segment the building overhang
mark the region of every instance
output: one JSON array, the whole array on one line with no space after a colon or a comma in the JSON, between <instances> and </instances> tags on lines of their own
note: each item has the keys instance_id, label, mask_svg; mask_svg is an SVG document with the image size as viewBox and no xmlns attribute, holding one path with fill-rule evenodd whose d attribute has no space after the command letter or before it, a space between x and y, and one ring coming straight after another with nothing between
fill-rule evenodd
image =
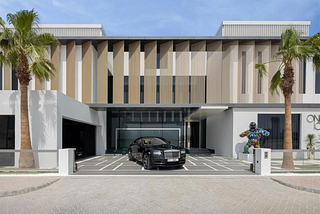
<instances>
[{"instance_id":1,"label":"building overhang","mask_svg":"<svg viewBox=\"0 0 320 214\"><path fill-rule=\"evenodd\" d=\"M285 106L284 104L276 103L258 103L240 104L236 103L222 104L119 104L97 103L86 103L89 107L97 111L155 111L167 110L178 111L178 110L185 111L190 111L195 113L197 110L201 110L203 113L207 111L210 112L217 112L221 109L226 110L232 108L252 108L256 109L263 108L284 108ZM315 103L303 104L291 104L292 108L313 108L320 109L320 104Z\"/></svg>"},{"instance_id":2,"label":"building overhang","mask_svg":"<svg viewBox=\"0 0 320 214\"><path fill-rule=\"evenodd\" d=\"M202 106L199 108L187 117L186 120L196 120L200 121L210 117L214 115L215 114L220 113L224 111L229 109L229 107L227 106Z\"/></svg>"}]
</instances>

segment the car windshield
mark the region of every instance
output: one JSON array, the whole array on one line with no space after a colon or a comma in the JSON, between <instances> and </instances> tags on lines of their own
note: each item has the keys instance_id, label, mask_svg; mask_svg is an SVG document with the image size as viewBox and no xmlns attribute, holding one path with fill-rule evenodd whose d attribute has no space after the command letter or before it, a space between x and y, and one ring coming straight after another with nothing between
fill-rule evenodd
<instances>
[{"instance_id":1,"label":"car windshield","mask_svg":"<svg viewBox=\"0 0 320 214\"><path fill-rule=\"evenodd\" d=\"M144 144L147 145L169 145L170 143L170 142L164 139L156 138L144 138L143 141Z\"/></svg>"}]
</instances>

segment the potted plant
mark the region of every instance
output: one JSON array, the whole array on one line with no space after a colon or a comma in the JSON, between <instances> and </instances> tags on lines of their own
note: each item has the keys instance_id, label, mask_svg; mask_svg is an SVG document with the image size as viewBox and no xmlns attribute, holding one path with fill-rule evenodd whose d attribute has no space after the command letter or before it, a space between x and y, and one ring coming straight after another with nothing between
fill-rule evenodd
<instances>
[{"instance_id":1,"label":"potted plant","mask_svg":"<svg viewBox=\"0 0 320 214\"><path fill-rule=\"evenodd\" d=\"M309 159L313 160L314 158L314 151L316 148L316 138L315 134L308 134L305 139L305 140L307 143L306 147L308 147L306 148L311 151L308 152L308 159Z\"/></svg>"}]
</instances>

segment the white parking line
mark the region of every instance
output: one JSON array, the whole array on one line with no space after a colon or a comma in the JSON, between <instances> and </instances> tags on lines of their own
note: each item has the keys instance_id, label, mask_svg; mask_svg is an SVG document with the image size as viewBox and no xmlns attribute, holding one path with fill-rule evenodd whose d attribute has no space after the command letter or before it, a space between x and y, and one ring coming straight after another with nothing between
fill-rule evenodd
<instances>
[{"instance_id":1,"label":"white parking line","mask_svg":"<svg viewBox=\"0 0 320 214\"><path fill-rule=\"evenodd\" d=\"M141 170L144 170L144 168L143 166Z\"/></svg>"},{"instance_id":2,"label":"white parking line","mask_svg":"<svg viewBox=\"0 0 320 214\"><path fill-rule=\"evenodd\" d=\"M197 161L197 159L193 157L189 156L188 157L193 159Z\"/></svg>"},{"instance_id":3,"label":"white parking line","mask_svg":"<svg viewBox=\"0 0 320 214\"><path fill-rule=\"evenodd\" d=\"M112 157L114 158L118 157L116 156Z\"/></svg>"},{"instance_id":4,"label":"white parking line","mask_svg":"<svg viewBox=\"0 0 320 214\"><path fill-rule=\"evenodd\" d=\"M126 157L127 156L123 156L123 157L107 165L100 169L98 170L100 171L106 168L116 162Z\"/></svg>"},{"instance_id":5,"label":"white parking line","mask_svg":"<svg viewBox=\"0 0 320 214\"><path fill-rule=\"evenodd\" d=\"M204 165L216 171L218 170L209 165L205 163L203 163Z\"/></svg>"},{"instance_id":6,"label":"white parking line","mask_svg":"<svg viewBox=\"0 0 320 214\"><path fill-rule=\"evenodd\" d=\"M221 160L217 160L225 164L229 164L226 162Z\"/></svg>"},{"instance_id":7,"label":"white parking line","mask_svg":"<svg viewBox=\"0 0 320 214\"><path fill-rule=\"evenodd\" d=\"M188 170L183 164L183 168L188 171Z\"/></svg>"},{"instance_id":8,"label":"white parking line","mask_svg":"<svg viewBox=\"0 0 320 214\"><path fill-rule=\"evenodd\" d=\"M93 159L100 158L102 156L98 156L84 160L76 162L77 163L82 163Z\"/></svg>"},{"instance_id":9,"label":"white parking line","mask_svg":"<svg viewBox=\"0 0 320 214\"><path fill-rule=\"evenodd\" d=\"M105 161L100 162L94 165L96 166L108 161L109 160L105 160Z\"/></svg>"},{"instance_id":10,"label":"white parking line","mask_svg":"<svg viewBox=\"0 0 320 214\"><path fill-rule=\"evenodd\" d=\"M114 168L113 170L116 170L118 168L122 165L124 164L122 162L121 164Z\"/></svg>"},{"instance_id":11,"label":"white parking line","mask_svg":"<svg viewBox=\"0 0 320 214\"><path fill-rule=\"evenodd\" d=\"M188 159L189 162L195 166L196 166L196 164L189 160Z\"/></svg>"},{"instance_id":12,"label":"white parking line","mask_svg":"<svg viewBox=\"0 0 320 214\"><path fill-rule=\"evenodd\" d=\"M85 165L82 165L77 167L78 169L84 166Z\"/></svg>"},{"instance_id":13,"label":"white parking line","mask_svg":"<svg viewBox=\"0 0 320 214\"><path fill-rule=\"evenodd\" d=\"M226 167L220 164L205 158L201 157L199 158L201 158L208 161L213 163L219 166L227 169L231 171L235 171L233 169Z\"/></svg>"}]
</instances>

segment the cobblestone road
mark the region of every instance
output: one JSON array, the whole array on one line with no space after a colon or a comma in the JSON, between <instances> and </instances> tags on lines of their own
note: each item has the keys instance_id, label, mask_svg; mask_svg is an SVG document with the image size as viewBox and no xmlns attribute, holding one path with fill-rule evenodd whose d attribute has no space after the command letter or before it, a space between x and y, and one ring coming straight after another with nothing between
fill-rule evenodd
<instances>
[{"instance_id":1,"label":"cobblestone road","mask_svg":"<svg viewBox=\"0 0 320 214\"><path fill-rule=\"evenodd\" d=\"M319 194L311 193L293 189L274 182L269 177L253 176L160 176L116 176L112 177L100 176L89 177L85 176L70 176L68 177L63 177L49 187L22 195L0 198L0 213L7 213L266 213L319 213L320 205L320 199Z\"/></svg>"}]
</instances>

